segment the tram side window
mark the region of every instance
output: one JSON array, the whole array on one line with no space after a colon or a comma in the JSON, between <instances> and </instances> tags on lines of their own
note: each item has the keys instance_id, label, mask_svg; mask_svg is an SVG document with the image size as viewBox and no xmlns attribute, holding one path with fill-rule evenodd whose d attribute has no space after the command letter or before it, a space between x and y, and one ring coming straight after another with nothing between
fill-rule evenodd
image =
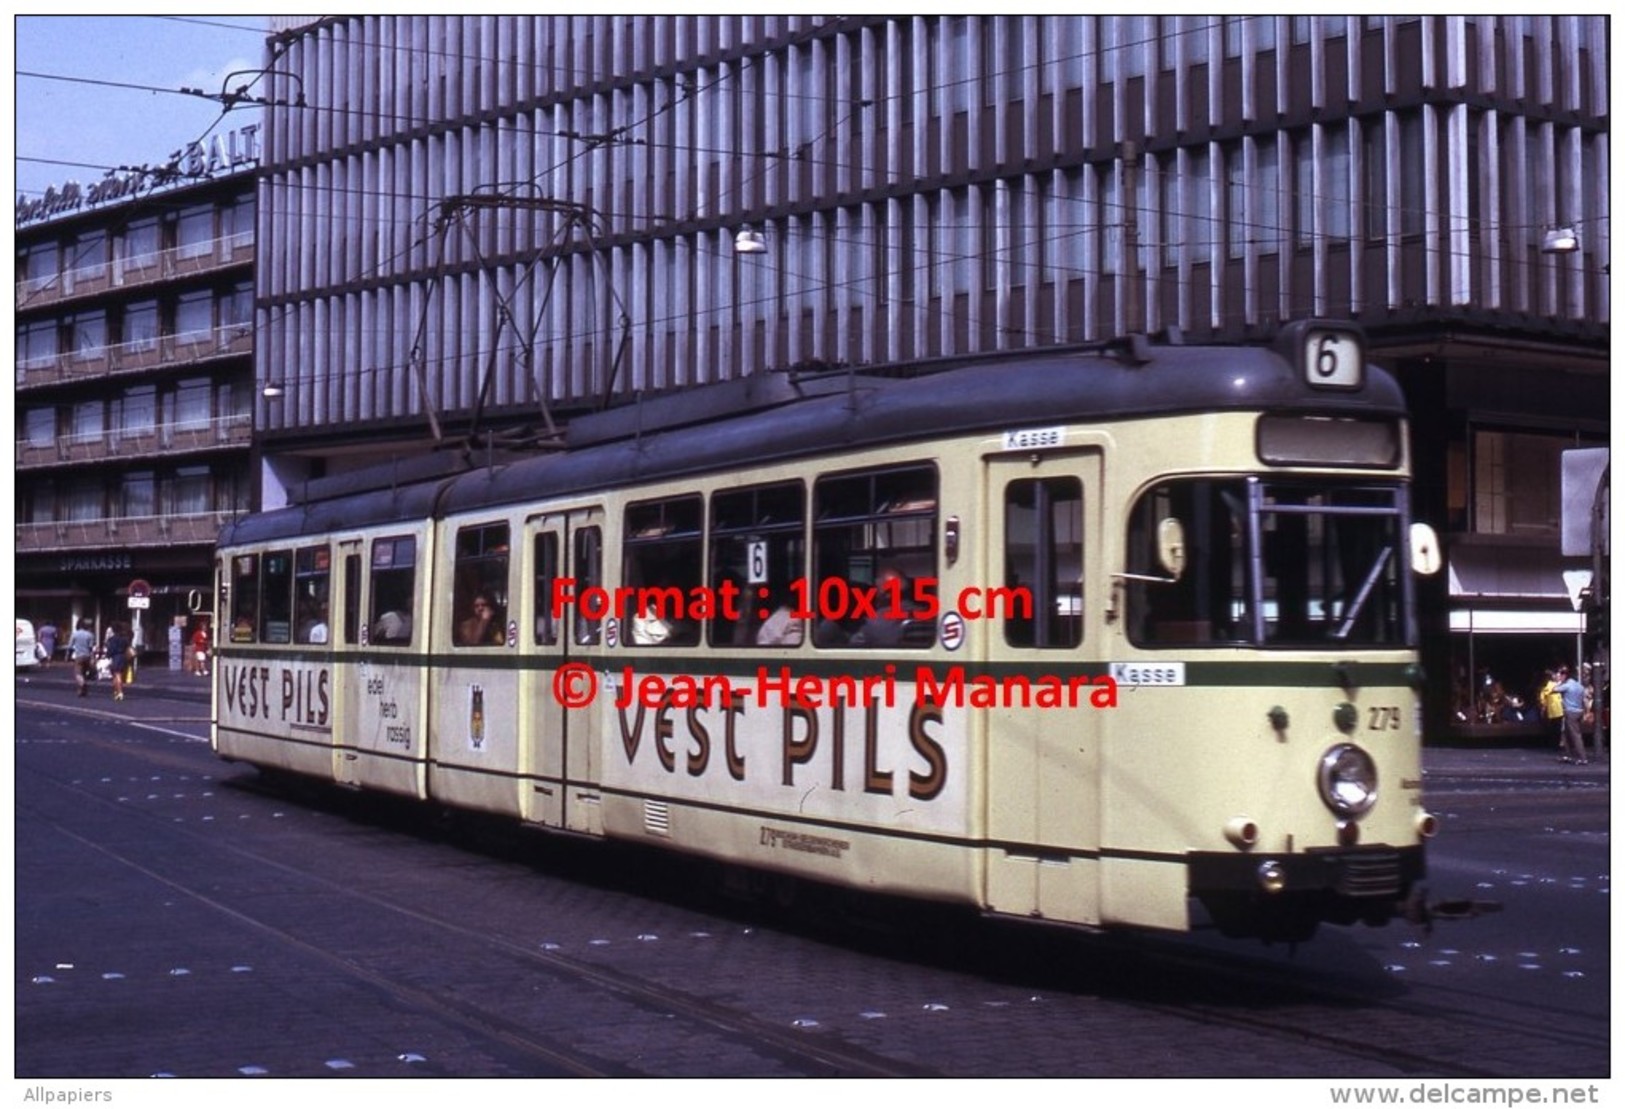
<instances>
[{"instance_id":1,"label":"tram side window","mask_svg":"<svg viewBox=\"0 0 1625 1109\"><path fill-rule=\"evenodd\" d=\"M457 646L501 646L506 640L509 551L509 526L505 523L495 523L458 529L455 545L453 615L453 639Z\"/></svg>"},{"instance_id":2,"label":"tram side window","mask_svg":"<svg viewBox=\"0 0 1625 1109\"><path fill-rule=\"evenodd\" d=\"M638 591L622 615L628 632L623 639L631 646L694 646L700 642L700 625L687 611L691 600L701 595L703 564L702 539L702 501L699 494L628 505L625 518L622 584Z\"/></svg>"},{"instance_id":3,"label":"tram side window","mask_svg":"<svg viewBox=\"0 0 1625 1109\"><path fill-rule=\"evenodd\" d=\"M262 566L260 612L260 640L265 643L286 644L292 641L292 604L293 562L292 551L268 551L264 556Z\"/></svg>"},{"instance_id":4,"label":"tram side window","mask_svg":"<svg viewBox=\"0 0 1625 1109\"><path fill-rule=\"evenodd\" d=\"M540 533L535 536L534 549L534 586L533 593L535 609L533 616L534 643L538 645L555 645L558 641L557 623L553 610L553 598L554 582L559 572L559 550L558 535L551 533Z\"/></svg>"},{"instance_id":5,"label":"tram side window","mask_svg":"<svg viewBox=\"0 0 1625 1109\"><path fill-rule=\"evenodd\" d=\"M359 632L361 620L361 556L357 553L347 553L344 557L344 628L343 632L345 645L356 645L359 641Z\"/></svg>"},{"instance_id":6,"label":"tram side window","mask_svg":"<svg viewBox=\"0 0 1625 1109\"><path fill-rule=\"evenodd\" d=\"M930 645L935 642L935 624L922 606L936 589L937 473L932 466L918 466L820 478L814 494L814 578L807 598L818 615L813 634L814 645L877 648Z\"/></svg>"},{"instance_id":7,"label":"tram side window","mask_svg":"<svg viewBox=\"0 0 1625 1109\"><path fill-rule=\"evenodd\" d=\"M1146 492L1135 505L1129 524L1126 586L1129 636L1136 643L1149 646L1233 643L1247 639L1251 620L1246 577L1248 528L1245 485L1240 481L1194 479L1163 484ZM1177 520L1184 530L1188 563L1176 580L1162 567L1158 555L1159 531L1164 520Z\"/></svg>"},{"instance_id":8,"label":"tram side window","mask_svg":"<svg viewBox=\"0 0 1625 1109\"><path fill-rule=\"evenodd\" d=\"M331 553L327 545L298 549L295 559L295 643L325 645L330 641L329 618Z\"/></svg>"},{"instance_id":9,"label":"tram side window","mask_svg":"<svg viewBox=\"0 0 1625 1109\"><path fill-rule=\"evenodd\" d=\"M1082 541L1083 513L1081 482L1075 478L1016 480L1005 488L1005 592L999 596L999 611L988 614L1003 616L1006 643L1016 647L1066 648L1079 646L1083 638Z\"/></svg>"},{"instance_id":10,"label":"tram side window","mask_svg":"<svg viewBox=\"0 0 1625 1109\"><path fill-rule=\"evenodd\" d=\"M576 584L575 596L580 597L585 590L603 587L603 549L601 528L594 526L580 529L574 533L573 548L573 567ZM601 618L585 616L580 604L571 606L574 617L573 637L577 645L594 645L601 640Z\"/></svg>"},{"instance_id":11,"label":"tram side window","mask_svg":"<svg viewBox=\"0 0 1625 1109\"><path fill-rule=\"evenodd\" d=\"M369 622L372 643L385 646L406 646L412 638L416 543L414 536L374 539L371 558L371 610Z\"/></svg>"},{"instance_id":12,"label":"tram side window","mask_svg":"<svg viewBox=\"0 0 1625 1109\"><path fill-rule=\"evenodd\" d=\"M711 499L710 585L719 599L727 593L735 598L730 606L738 619L731 619L721 610L710 621L709 643L714 647L741 646L798 646L803 640L803 623L790 615L802 606L790 584L805 577L805 487L798 481L714 493Z\"/></svg>"},{"instance_id":13,"label":"tram side window","mask_svg":"<svg viewBox=\"0 0 1625 1109\"><path fill-rule=\"evenodd\" d=\"M257 640L257 609L259 590L259 556L255 554L242 554L234 557L232 561L230 624L229 638L231 643L251 643Z\"/></svg>"}]
</instances>

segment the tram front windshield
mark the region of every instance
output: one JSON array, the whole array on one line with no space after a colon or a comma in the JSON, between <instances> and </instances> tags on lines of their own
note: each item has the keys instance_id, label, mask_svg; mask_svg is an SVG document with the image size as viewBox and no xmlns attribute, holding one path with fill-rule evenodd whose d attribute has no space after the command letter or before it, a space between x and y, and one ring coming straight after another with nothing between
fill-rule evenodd
<instances>
[{"instance_id":1,"label":"tram front windshield","mask_svg":"<svg viewBox=\"0 0 1625 1109\"><path fill-rule=\"evenodd\" d=\"M1128 628L1133 641L1144 646L1395 647L1408 645L1411 625L1404 567L1404 503L1401 488L1393 485L1268 480L1256 478L1173 479L1144 493L1130 516L1126 571ZM1159 536L1168 520L1177 520L1184 536L1185 566L1171 570L1159 555Z\"/></svg>"}]
</instances>

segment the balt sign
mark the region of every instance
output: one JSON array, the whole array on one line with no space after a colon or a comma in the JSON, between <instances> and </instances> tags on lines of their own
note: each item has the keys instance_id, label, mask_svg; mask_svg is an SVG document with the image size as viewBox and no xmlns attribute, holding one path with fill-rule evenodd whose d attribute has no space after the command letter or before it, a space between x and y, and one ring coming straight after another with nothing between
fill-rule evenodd
<instances>
[{"instance_id":1,"label":"balt sign","mask_svg":"<svg viewBox=\"0 0 1625 1109\"><path fill-rule=\"evenodd\" d=\"M41 197L31 199L20 196L16 200L15 219L18 226L138 197L180 184L189 183L258 163L260 158L259 124L248 124L236 130L194 143L172 153L162 166L108 171L103 179L88 186L72 180L48 189Z\"/></svg>"}]
</instances>

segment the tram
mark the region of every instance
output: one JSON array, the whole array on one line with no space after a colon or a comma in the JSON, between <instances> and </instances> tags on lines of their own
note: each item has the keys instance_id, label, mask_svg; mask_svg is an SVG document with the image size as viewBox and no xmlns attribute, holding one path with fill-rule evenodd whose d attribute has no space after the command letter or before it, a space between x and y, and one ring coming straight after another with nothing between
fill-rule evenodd
<instances>
[{"instance_id":1,"label":"tram","mask_svg":"<svg viewBox=\"0 0 1625 1109\"><path fill-rule=\"evenodd\" d=\"M1361 330L1339 321L1300 320L1263 345L1194 345L1146 339L969 357L866 372L773 372L629 404L575 420L561 449L510 460L469 458L423 477L336 475L296 503L229 523L218 540L213 748L223 758L587 837L610 837L705 857L745 872L971 906L985 913L1098 929L1218 927L1228 935L1302 940L1324 922L1382 924L1406 909L1437 822L1423 805L1415 575L1438 569L1436 537L1411 519L1406 412L1395 380L1366 361Z\"/></svg>"}]
</instances>

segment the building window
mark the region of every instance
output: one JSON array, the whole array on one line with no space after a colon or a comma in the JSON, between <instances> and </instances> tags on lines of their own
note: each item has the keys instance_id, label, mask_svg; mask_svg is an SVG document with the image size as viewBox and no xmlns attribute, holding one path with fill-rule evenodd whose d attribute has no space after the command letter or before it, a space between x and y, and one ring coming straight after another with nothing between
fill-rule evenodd
<instances>
[{"instance_id":1,"label":"building window","mask_svg":"<svg viewBox=\"0 0 1625 1109\"><path fill-rule=\"evenodd\" d=\"M105 405L100 399L76 404L73 409L73 426L72 433L75 438L82 440L98 438L105 432Z\"/></svg>"},{"instance_id":2,"label":"building window","mask_svg":"<svg viewBox=\"0 0 1625 1109\"><path fill-rule=\"evenodd\" d=\"M156 219L133 221L115 241L115 252L122 259L130 263L144 266L156 262L161 248L159 225Z\"/></svg>"},{"instance_id":3,"label":"building window","mask_svg":"<svg viewBox=\"0 0 1625 1109\"><path fill-rule=\"evenodd\" d=\"M1296 235L1299 246L1308 246L1313 242L1317 229L1315 218L1317 206L1321 215L1320 231L1327 239L1347 239L1351 233L1350 216L1350 160L1348 146L1349 129L1346 124L1324 126L1320 131L1319 160L1313 131L1296 135L1295 150Z\"/></svg>"},{"instance_id":4,"label":"building window","mask_svg":"<svg viewBox=\"0 0 1625 1109\"><path fill-rule=\"evenodd\" d=\"M174 394L173 403L172 424L175 429L192 429L207 428L212 418L213 383L207 377L179 382Z\"/></svg>"},{"instance_id":5,"label":"building window","mask_svg":"<svg viewBox=\"0 0 1625 1109\"><path fill-rule=\"evenodd\" d=\"M211 206L185 208L177 218L175 228L176 241L175 246L177 257L188 258L209 254L213 248L215 237L215 208Z\"/></svg>"},{"instance_id":6,"label":"building window","mask_svg":"<svg viewBox=\"0 0 1625 1109\"><path fill-rule=\"evenodd\" d=\"M127 349L133 351L150 350L156 347L160 331L160 318L157 301L133 302L124 309L121 325L121 343Z\"/></svg>"},{"instance_id":7,"label":"building window","mask_svg":"<svg viewBox=\"0 0 1625 1109\"><path fill-rule=\"evenodd\" d=\"M94 521L103 519L105 515L105 497L102 485L98 482L87 480L79 480L65 487L63 492L61 519L69 521Z\"/></svg>"},{"instance_id":8,"label":"building window","mask_svg":"<svg viewBox=\"0 0 1625 1109\"><path fill-rule=\"evenodd\" d=\"M120 400L119 432L124 436L150 435L156 430L157 412L156 387L152 386L138 386L128 389Z\"/></svg>"},{"instance_id":9,"label":"building window","mask_svg":"<svg viewBox=\"0 0 1625 1109\"><path fill-rule=\"evenodd\" d=\"M1276 15L1246 15L1242 16L1224 16L1224 57L1241 58L1241 29L1244 24L1252 24L1248 29L1253 37L1253 50L1276 50Z\"/></svg>"},{"instance_id":10,"label":"building window","mask_svg":"<svg viewBox=\"0 0 1625 1109\"><path fill-rule=\"evenodd\" d=\"M103 268L107 260L107 238L105 232L98 230L84 232L75 239L68 251L68 269L75 272L91 271Z\"/></svg>"},{"instance_id":11,"label":"building window","mask_svg":"<svg viewBox=\"0 0 1625 1109\"><path fill-rule=\"evenodd\" d=\"M123 483L121 501L121 516L128 518L141 518L157 516L158 512L155 476L151 471L127 473Z\"/></svg>"},{"instance_id":12,"label":"building window","mask_svg":"<svg viewBox=\"0 0 1625 1109\"><path fill-rule=\"evenodd\" d=\"M1398 117L1399 132L1400 218L1400 233L1406 235L1421 235L1425 231L1428 202L1426 187L1426 166L1424 162L1424 145L1423 122L1419 110Z\"/></svg>"},{"instance_id":13,"label":"building window","mask_svg":"<svg viewBox=\"0 0 1625 1109\"><path fill-rule=\"evenodd\" d=\"M71 337L71 350L77 359L86 360L105 356L107 344L107 318L104 312L75 315L68 323Z\"/></svg>"},{"instance_id":14,"label":"building window","mask_svg":"<svg viewBox=\"0 0 1625 1109\"><path fill-rule=\"evenodd\" d=\"M57 425L57 413L54 407L28 409L25 416L25 440L30 447L48 447L54 443L58 434Z\"/></svg>"},{"instance_id":15,"label":"building window","mask_svg":"<svg viewBox=\"0 0 1625 1109\"><path fill-rule=\"evenodd\" d=\"M19 264L21 275L30 285L39 285L55 279L59 275L60 263L60 248L54 241L32 245L20 251Z\"/></svg>"},{"instance_id":16,"label":"building window","mask_svg":"<svg viewBox=\"0 0 1625 1109\"><path fill-rule=\"evenodd\" d=\"M256 206L253 194L245 194L220 210L220 232L222 238L238 241L251 241L256 229L255 218Z\"/></svg>"},{"instance_id":17,"label":"building window","mask_svg":"<svg viewBox=\"0 0 1625 1109\"><path fill-rule=\"evenodd\" d=\"M190 515L203 514L212 510L211 497L211 475L207 467L184 467L177 470L169 486L168 510L176 515Z\"/></svg>"},{"instance_id":18,"label":"building window","mask_svg":"<svg viewBox=\"0 0 1625 1109\"><path fill-rule=\"evenodd\" d=\"M18 356L20 365L37 365L54 362L60 351L59 329L55 321L39 321L24 326L18 333Z\"/></svg>"},{"instance_id":19,"label":"building window","mask_svg":"<svg viewBox=\"0 0 1625 1109\"><path fill-rule=\"evenodd\" d=\"M252 281L239 284L220 298L219 313L220 327L236 331L240 329L252 330L254 315L254 291Z\"/></svg>"},{"instance_id":20,"label":"building window","mask_svg":"<svg viewBox=\"0 0 1625 1109\"><path fill-rule=\"evenodd\" d=\"M1505 431L1479 430L1473 435L1473 531L1480 534L1557 535L1561 525L1561 475L1563 450L1574 445L1570 438Z\"/></svg>"},{"instance_id":21,"label":"building window","mask_svg":"<svg viewBox=\"0 0 1625 1109\"><path fill-rule=\"evenodd\" d=\"M210 331L213 325L213 295L207 291L185 295L179 298L176 304L174 333L179 336L197 337Z\"/></svg>"}]
</instances>

